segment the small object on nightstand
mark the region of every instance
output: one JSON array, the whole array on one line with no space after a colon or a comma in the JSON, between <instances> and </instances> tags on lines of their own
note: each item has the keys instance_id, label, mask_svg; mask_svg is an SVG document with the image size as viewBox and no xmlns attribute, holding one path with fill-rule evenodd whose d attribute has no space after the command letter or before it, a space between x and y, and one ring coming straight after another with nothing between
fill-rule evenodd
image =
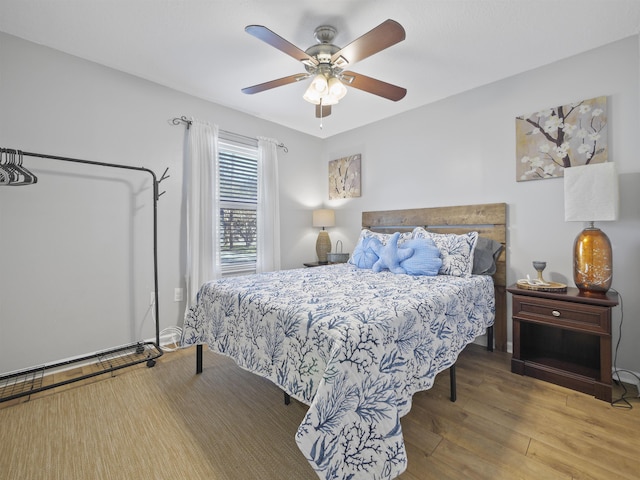
<instances>
[{"instance_id":1,"label":"small object on nightstand","mask_svg":"<svg viewBox=\"0 0 640 480\"><path fill-rule=\"evenodd\" d=\"M551 282L537 283L537 280L533 280L529 279L521 279L516 282L516 286L521 289L544 292L551 292L562 293L567 291L567 285L562 283L556 282Z\"/></svg>"},{"instance_id":2,"label":"small object on nightstand","mask_svg":"<svg viewBox=\"0 0 640 480\"><path fill-rule=\"evenodd\" d=\"M546 262L540 261L533 261L532 264L534 268L538 273L538 279L539 281L544 283L546 281L544 281L542 273L546 267Z\"/></svg>"},{"instance_id":3,"label":"small object on nightstand","mask_svg":"<svg viewBox=\"0 0 640 480\"><path fill-rule=\"evenodd\" d=\"M349 253L342 253L343 248L342 241L337 239L336 244L336 253L331 252L327 253L327 258L330 263L346 263L349 259ZM338 250L339 247L339 252Z\"/></svg>"},{"instance_id":4,"label":"small object on nightstand","mask_svg":"<svg viewBox=\"0 0 640 480\"><path fill-rule=\"evenodd\" d=\"M567 286L564 284L556 282L549 282L544 280L542 273L546 267L546 262L540 261L534 261L532 262L534 269L538 272L537 279L531 279L527 273L527 279L521 279L516 282L516 287L529 290L548 292L566 292Z\"/></svg>"}]
</instances>

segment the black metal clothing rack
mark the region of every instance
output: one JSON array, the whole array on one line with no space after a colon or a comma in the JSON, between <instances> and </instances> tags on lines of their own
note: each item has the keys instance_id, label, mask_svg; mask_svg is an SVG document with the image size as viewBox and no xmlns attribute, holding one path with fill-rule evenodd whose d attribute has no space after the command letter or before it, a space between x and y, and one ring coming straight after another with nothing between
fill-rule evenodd
<instances>
[{"instance_id":1,"label":"black metal clothing rack","mask_svg":"<svg viewBox=\"0 0 640 480\"><path fill-rule=\"evenodd\" d=\"M158 300L159 283L158 278L157 225L157 203L160 197L164 192L159 193L159 184L168 177L166 168L159 181L153 171L147 168L79 159L1 148L0 152L47 159L105 167L145 172L151 175L153 182L153 250L155 310L155 325L156 335L155 342L139 342L56 363L36 367L0 376L0 402L10 400L96 376L140 363L146 362L148 367L154 367L155 359L163 355L160 345L160 332ZM64 367L79 366L87 363L92 359L97 360L95 371L87 374L83 374L58 382L46 384L43 380L45 374L55 371Z\"/></svg>"}]
</instances>

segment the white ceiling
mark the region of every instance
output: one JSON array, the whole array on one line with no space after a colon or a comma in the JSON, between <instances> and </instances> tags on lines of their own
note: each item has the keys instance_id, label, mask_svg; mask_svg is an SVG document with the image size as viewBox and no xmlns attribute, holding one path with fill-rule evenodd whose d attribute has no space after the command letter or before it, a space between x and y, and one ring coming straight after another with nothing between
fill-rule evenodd
<instances>
[{"instance_id":1,"label":"white ceiling","mask_svg":"<svg viewBox=\"0 0 640 480\"><path fill-rule=\"evenodd\" d=\"M321 138L325 138L572 55L640 33L640 0L343 0L337 1L275 0L0 0L0 30L158 83ZM305 71L301 63L243 31L250 24L263 25L303 50L316 43L312 35L317 25L330 24L339 29L334 43L341 48L389 18L398 21L406 29L406 40L354 65L348 69L407 88L407 97L396 103L352 88L320 128L313 106L301 99L308 80L252 95L241 94L241 88Z\"/></svg>"}]
</instances>

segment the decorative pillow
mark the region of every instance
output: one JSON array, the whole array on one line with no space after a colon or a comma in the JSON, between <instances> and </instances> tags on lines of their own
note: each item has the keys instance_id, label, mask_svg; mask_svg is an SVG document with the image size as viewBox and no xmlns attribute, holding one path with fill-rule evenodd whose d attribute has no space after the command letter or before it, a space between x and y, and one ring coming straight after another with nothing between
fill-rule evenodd
<instances>
[{"instance_id":1,"label":"decorative pillow","mask_svg":"<svg viewBox=\"0 0 640 480\"><path fill-rule=\"evenodd\" d=\"M356 250L362 248L362 244L365 238L374 238L378 240L383 246L386 245L389 240L393 235L384 233L374 232L368 229L362 229L359 236L358 241L354 249L354 253L349 260L349 264L357 265L354 259ZM400 234L398 241L398 245L401 245L412 237L412 232L406 232Z\"/></svg>"},{"instance_id":2,"label":"decorative pillow","mask_svg":"<svg viewBox=\"0 0 640 480\"><path fill-rule=\"evenodd\" d=\"M466 276L472 274L474 252L477 242L478 236L478 232L470 232L462 235L452 234L441 234L428 231L421 227L416 227L413 232L413 238L431 238L439 249L443 263L438 274L457 276Z\"/></svg>"},{"instance_id":3,"label":"decorative pillow","mask_svg":"<svg viewBox=\"0 0 640 480\"><path fill-rule=\"evenodd\" d=\"M414 251L412 248L405 248L399 249L397 244L401 233L397 232L390 237L386 245L378 244L376 253L379 257L371 269L375 272L379 272L385 269L387 269L393 273L398 274L406 273L405 269L399 265L400 263L407 258L413 255Z\"/></svg>"},{"instance_id":4,"label":"decorative pillow","mask_svg":"<svg viewBox=\"0 0 640 480\"><path fill-rule=\"evenodd\" d=\"M399 265L410 275L421 275L434 276L438 274L443 262L440 256L440 251L432 239L422 238L417 238L406 241L399 250L407 248L413 249L413 255L402 261Z\"/></svg>"},{"instance_id":5,"label":"decorative pillow","mask_svg":"<svg viewBox=\"0 0 640 480\"><path fill-rule=\"evenodd\" d=\"M365 237L358 243L349 262L351 263L359 268L366 269L371 269L379 257L376 251L382 243L375 237Z\"/></svg>"},{"instance_id":6,"label":"decorative pillow","mask_svg":"<svg viewBox=\"0 0 640 480\"><path fill-rule=\"evenodd\" d=\"M501 243L494 240L479 236L475 249L473 259L473 266L472 273L475 274L493 275L496 271L496 262L502 250L503 246Z\"/></svg>"}]
</instances>

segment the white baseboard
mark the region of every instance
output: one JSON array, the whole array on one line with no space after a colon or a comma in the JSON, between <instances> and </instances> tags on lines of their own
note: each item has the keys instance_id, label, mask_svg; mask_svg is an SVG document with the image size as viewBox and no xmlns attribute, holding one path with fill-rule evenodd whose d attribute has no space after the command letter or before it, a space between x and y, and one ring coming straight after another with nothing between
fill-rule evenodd
<instances>
[{"instance_id":1,"label":"white baseboard","mask_svg":"<svg viewBox=\"0 0 640 480\"><path fill-rule=\"evenodd\" d=\"M159 348L168 347L165 349L163 348L163 351L169 351L176 348L180 348L179 345L181 339L181 335L182 331L179 327L169 327L165 329L160 331L159 338L160 342ZM147 342L155 343L156 340L155 337L145 340Z\"/></svg>"},{"instance_id":2,"label":"white baseboard","mask_svg":"<svg viewBox=\"0 0 640 480\"><path fill-rule=\"evenodd\" d=\"M175 333L168 333L160 336L160 341L161 345L169 345L178 344L180 340L180 335Z\"/></svg>"}]
</instances>

